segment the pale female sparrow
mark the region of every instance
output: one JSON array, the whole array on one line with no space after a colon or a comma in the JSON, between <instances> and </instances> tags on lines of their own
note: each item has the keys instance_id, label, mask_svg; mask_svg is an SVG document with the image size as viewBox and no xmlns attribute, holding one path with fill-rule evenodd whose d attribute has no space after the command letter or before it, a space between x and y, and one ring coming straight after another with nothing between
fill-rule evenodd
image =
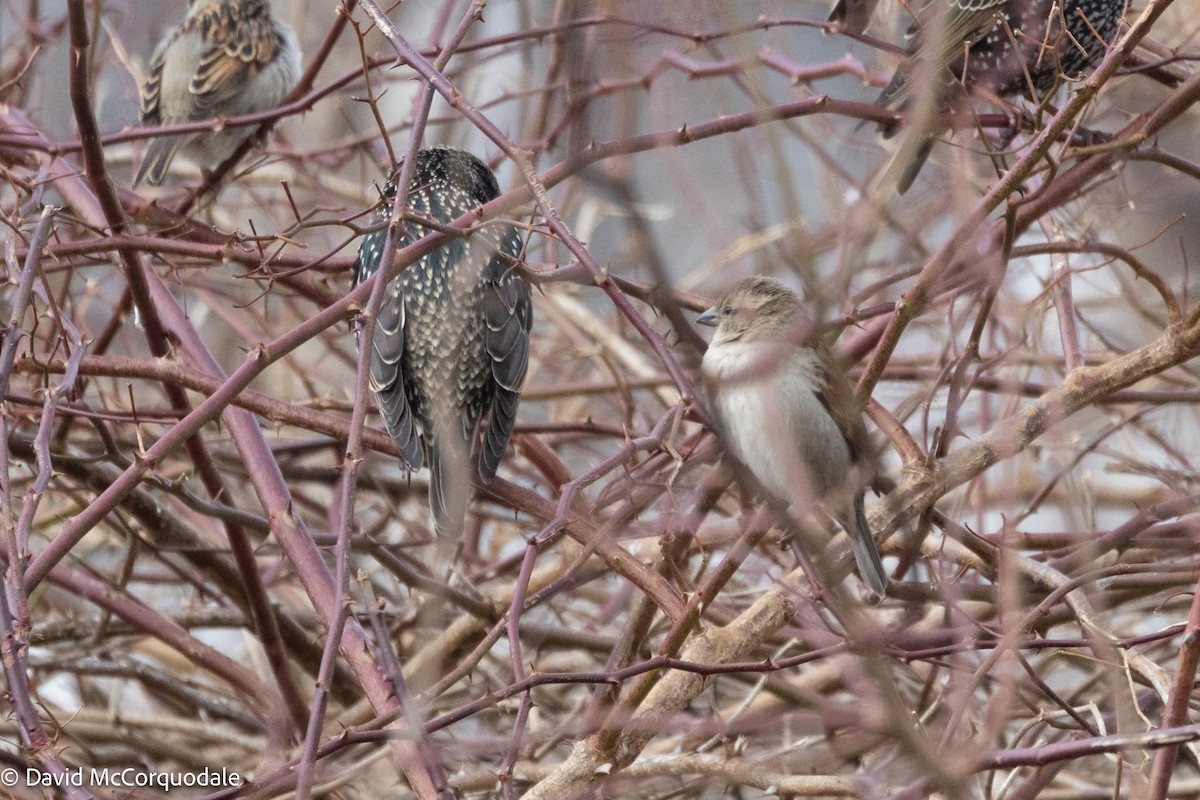
<instances>
[{"instance_id":1,"label":"pale female sparrow","mask_svg":"<svg viewBox=\"0 0 1200 800\"><path fill-rule=\"evenodd\" d=\"M837 517L850 538L861 576L871 590L882 597L888 581L864 513L864 486L872 470L871 449L861 410L843 369L819 339L798 295L774 279L758 276L741 281L696 320L717 330L703 359L702 372L722 439L731 452L777 500L802 507L815 502Z\"/></svg>"}]
</instances>

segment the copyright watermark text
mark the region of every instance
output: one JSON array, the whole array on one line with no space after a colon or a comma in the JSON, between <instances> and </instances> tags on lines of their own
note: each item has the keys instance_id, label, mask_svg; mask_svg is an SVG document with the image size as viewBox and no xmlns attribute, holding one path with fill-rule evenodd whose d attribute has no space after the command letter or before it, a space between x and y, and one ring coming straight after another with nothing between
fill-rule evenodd
<instances>
[{"instance_id":1,"label":"copyright watermark text","mask_svg":"<svg viewBox=\"0 0 1200 800\"><path fill-rule=\"evenodd\" d=\"M0 786L13 787L23 778L27 787L63 787L152 788L167 792L173 789L194 788L217 788L236 787L242 785L242 775L227 769L205 769L197 771L163 772L153 772L133 767L121 769L105 768L83 768L54 773L30 767L25 769L23 774L16 768L7 768L0 770Z\"/></svg>"}]
</instances>

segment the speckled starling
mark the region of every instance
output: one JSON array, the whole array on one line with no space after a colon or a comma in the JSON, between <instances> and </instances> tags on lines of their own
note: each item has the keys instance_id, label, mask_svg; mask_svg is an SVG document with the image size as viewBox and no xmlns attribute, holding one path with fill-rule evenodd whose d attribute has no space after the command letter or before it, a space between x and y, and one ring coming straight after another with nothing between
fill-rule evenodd
<instances>
[{"instance_id":1,"label":"speckled starling","mask_svg":"<svg viewBox=\"0 0 1200 800\"><path fill-rule=\"evenodd\" d=\"M956 86L983 89L997 96L1024 96L1039 103L1065 79L1079 79L1094 69L1116 37L1128 0L932 0L919 12L911 30L910 52L920 57L937 59L930 63L943 74L944 98L949 98ZM900 67L879 97L879 103L903 108L909 107L909 84L915 60L911 58ZM931 135L920 138L910 160L900 167L897 189L903 193L911 184L932 148L933 139ZM931 53L926 41L933 32L942 45ZM893 135L897 128L893 125L882 125L885 136ZM946 15L942 22L933 16L940 8Z\"/></svg>"},{"instance_id":2,"label":"speckled starling","mask_svg":"<svg viewBox=\"0 0 1200 800\"><path fill-rule=\"evenodd\" d=\"M873 458L861 410L844 370L822 341L812 339L813 326L798 295L774 279L757 275L738 283L696 321L717 329L702 361L703 375L722 438L733 454L776 499L803 507L818 501L839 519L850 538L862 579L876 595L884 595L888 579L865 517L863 484L870 476Z\"/></svg>"},{"instance_id":3,"label":"speckled starling","mask_svg":"<svg viewBox=\"0 0 1200 800\"><path fill-rule=\"evenodd\" d=\"M247 115L275 107L296 84L300 75L300 50L293 30L273 15L269 0L190 0L185 20L165 36L155 50L141 92L141 124L146 125L167 125ZM256 130L251 126L152 139L134 180L135 187L144 180L151 185L160 185L173 158L180 149L205 168L215 167L230 156Z\"/></svg>"},{"instance_id":4,"label":"speckled starling","mask_svg":"<svg viewBox=\"0 0 1200 800\"><path fill-rule=\"evenodd\" d=\"M494 223L481 226L465 238L453 239L404 269L387 288L371 339L370 385L384 423L396 443L405 467L416 471L427 461L430 468L430 505L437 533L447 537L461 534L472 487L471 453L480 424L486 416L486 428L479 447L478 473L485 482L493 478L513 432L521 388L527 371L529 333L532 315L530 286L518 270L522 241L513 227ZM432 232L414 219L426 219L442 226L498 196L498 183L489 168L474 156L456 149L434 148L419 151L406 202L412 218L404 224L397 250ZM387 230L368 233L361 245L353 274L358 284L378 271ZM377 225L389 220L400 166L385 187L385 203L374 216Z\"/></svg>"}]
</instances>

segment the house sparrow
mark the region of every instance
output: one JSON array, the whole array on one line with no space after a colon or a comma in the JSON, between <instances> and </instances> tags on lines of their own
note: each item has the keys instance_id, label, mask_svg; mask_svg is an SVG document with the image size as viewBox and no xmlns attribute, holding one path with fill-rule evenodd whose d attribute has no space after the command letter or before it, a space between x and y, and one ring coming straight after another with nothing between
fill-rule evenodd
<instances>
[{"instance_id":1,"label":"house sparrow","mask_svg":"<svg viewBox=\"0 0 1200 800\"><path fill-rule=\"evenodd\" d=\"M865 517L863 484L871 470L870 445L860 408L844 371L824 345L812 339L814 329L798 296L773 278L755 276L739 282L696 320L717 330L702 362L702 372L722 438L731 453L777 500L802 506L815 499L825 505L847 531L863 581L876 595L884 595L888 580Z\"/></svg>"},{"instance_id":2,"label":"house sparrow","mask_svg":"<svg viewBox=\"0 0 1200 800\"><path fill-rule=\"evenodd\" d=\"M1025 96L1038 103L1057 87L1063 78L1076 79L1094 70L1115 40L1128 0L927 0L917 11L909 32L911 56L929 59L937 71L935 84L946 87L937 105L943 106L952 91L978 87L1000 97ZM910 187L933 147L935 131L916 131L909 148L902 147L895 165L888 173L896 175L897 190L902 193ZM902 63L876 102L900 109L909 107L914 57ZM893 122L879 126L888 139L900 129ZM936 34L938 46L930 48L929 35Z\"/></svg>"},{"instance_id":3,"label":"house sparrow","mask_svg":"<svg viewBox=\"0 0 1200 800\"><path fill-rule=\"evenodd\" d=\"M531 288L518 268L523 246L514 227L488 224L465 239L453 239L406 268L390 285L372 332L369 383L384 421L408 470L419 470L427 457L430 468L430 506L437 533L450 538L461 534L472 487L470 454L485 413L487 422L478 457L478 473L485 482L494 477L513 431L521 389L527 371L529 334L532 319ZM432 148L418 152L406 203L410 211L444 225L499 195L493 172L475 156L456 149ZM365 236L354 267L356 285L379 271L387 230L378 230ZM374 223L389 221L399 166L385 188L385 204L376 213ZM401 248L425 236L431 229L409 222L396 246Z\"/></svg>"},{"instance_id":4,"label":"house sparrow","mask_svg":"<svg viewBox=\"0 0 1200 800\"><path fill-rule=\"evenodd\" d=\"M269 0L190 0L185 20L163 38L154 52L147 77L141 91L141 124L146 125L167 125L252 114L275 107L296 84L300 75L300 50L293 30L272 14ZM227 159L255 130L253 125L215 131L153 138L134 179L134 187L144 180L151 185L160 185L173 158L180 149L203 167L210 168Z\"/></svg>"}]
</instances>

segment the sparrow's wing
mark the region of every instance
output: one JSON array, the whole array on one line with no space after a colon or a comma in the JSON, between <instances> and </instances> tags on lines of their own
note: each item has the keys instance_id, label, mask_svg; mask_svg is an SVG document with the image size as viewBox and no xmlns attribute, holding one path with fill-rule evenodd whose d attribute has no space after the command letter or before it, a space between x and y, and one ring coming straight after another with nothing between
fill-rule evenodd
<instances>
[{"instance_id":1,"label":"sparrow's wing","mask_svg":"<svg viewBox=\"0 0 1200 800\"><path fill-rule=\"evenodd\" d=\"M833 418L849 449L851 462L873 472L871 446L861 411L852 387L844 371L833 360L835 356L827 351L821 352L818 397ZM871 590L881 598L886 594L888 575L882 564L877 545L872 535L865 513L863 488L857 488L849 506L837 515L850 540L861 577ZM870 476L860 473L857 480L865 480Z\"/></svg>"},{"instance_id":2,"label":"sparrow's wing","mask_svg":"<svg viewBox=\"0 0 1200 800\"><path fill-rule=\"evenodd\" d=\"M845 372L836 363L835 356L824 348L820 348L818 375L819 387L817 393L818 399L833 418L849 449L852 463L860 464L869 461L871 454L870 442L857 398Z\"/></svg>"},{"instance_id":3,"label":"sparrow's wing","mask_svg":"<svg viewBox=\"0 0 1200 800\"><path fill-rule=\"evenodd\" d=\"M162 91L167 50L177 43L183 29L181 25L167 35L155 49L144 83L140 88L140 123L145 126L163 125ZM165 177L167 169L186 137L170 137L158 137L151 140L133 181L133 186L137 187L144 181L154 186L161 185Z\"/></svg>"},{"instance_id":4,"label":"sparrow's wing","mask_svg":"<svg viewBox=\"0 0 1200 800\"><path fill-rule=\"evenodd\" d=\"M147 126L161 124L160 102L164 62L164 53L166 49L179 35L179 29L177 29L160 43L153 54L145 80L140 91L140 121L142 125Z\"/></svg>"},{"instance_id":5,"label":"sparrow's wing","mask_svg":"<svg viewBox=\"0 0 1200 800\"><path fill-rule=\"evenodd\" d=\"M251 78L275 59L281 44L269 14L254 12L248 15L240 3L230 0L223 0L212 4L189 19L186 25L197 33L202 43L200 59L190 85L198 118L237 95Z\"/></svg>"}]
</instances>

